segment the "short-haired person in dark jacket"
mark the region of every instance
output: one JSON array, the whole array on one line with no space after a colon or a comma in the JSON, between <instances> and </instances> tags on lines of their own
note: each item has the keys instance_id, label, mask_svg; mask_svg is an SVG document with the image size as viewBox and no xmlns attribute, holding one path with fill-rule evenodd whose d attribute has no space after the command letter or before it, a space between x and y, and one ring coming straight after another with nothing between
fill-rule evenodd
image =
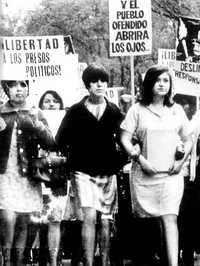
<instances>
[{"instance_id":1,"label":"short-haired person in dark jacket","mask_svg":"<svg viewBox=\"0 0 200 266\"><path fill-rule=\"evenodd\" d=\"M34 180L33 176L32 161L38 154L38 145L44 148L51 148L55 147L55 142L41 111L38 109L33 109L27 104L26 100L29 90L28 81L14 80L5 80L0 83L9 99L5 104L0 106L0 121L1 126L0 135L0 231L0 238L3 248L4 266L10 266L11 250L15 246L15 260L13 265L19 266L23 265L23 253L25 245L27 232L27 225L30 213L42 210L42 201L41 184Z\"/></svg>"},{"instance_id":2,"label":"short-haired person in dark jacket","mask_svg":"<svg viewBox=\"0 0 200 266\"><path fill-rule=\"evenodd\" d=\"M123 118L122 114L117 106L106 99L105 95L109 79L108 72L100 65L90 64L84 71L82 77L84 83L89 92L89 96L84 97L79 103L75 104L69 109L62 122L58 131L56 138L57 143L60 149L69 153L69 167L74 173L74 177L72 181L83 212L83 219L82 234L84 254L84 265L93 266L95 243L96 225L97 217L100 217L101 227L100 236L101 259L104 266L108 265L109 255L109 220L112 216L116 200L116 174L118 170L118 154L116 148L117 137L119 136L120 124Z\"/></svg>"}]
</instances>

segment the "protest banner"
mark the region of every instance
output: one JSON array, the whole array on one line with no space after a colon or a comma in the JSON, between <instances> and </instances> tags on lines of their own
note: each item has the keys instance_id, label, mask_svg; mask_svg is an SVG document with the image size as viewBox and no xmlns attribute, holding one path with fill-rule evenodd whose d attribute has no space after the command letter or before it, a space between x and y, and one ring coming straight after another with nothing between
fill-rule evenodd
<instances>
[{"instance_id":1,"label":"protest banner","mask_svg":"<svg viewBox=\"0 0 200 266\"><path fill-rule=\"evenodd\" d=\"M192 95L197 97L198 98L197 101L199 101L200 93L200 69L198 72L198 68L199 65L193 64L195 63L189 63L185 62L177 61L175 62L174 73L174 80L175 92L180 94L187 95ZM195 68L195 65L197 66L197 68Z\"/></svg>"},{"instance_id":2,"label":"protest banner","mask_svg":"<svg viewBox=\"0 0 200 266\"><path fill-rule=\"evenodd\" d=\"M166 65L167 66L171 69L173 69L175 65L176 55L176 49L165 49L162 48L158 49L158 64L162 65Z\"/></svg>"},{"instance_id":3,"label":"protest banner","mask_svg":"<svg viewBox=\"0 0 200 266\"><path fill-rule=\"evenodd\" d=\"M54 90L60 95L63 100L64 104L65 107L69 107L80 99L79 93L80 89L80 83L78 75L78 57L77 53L72 55L64 55L63 58L65 61L63 64L63 77L58 78L40 79L30 80L30 97L33 104L33 105L37 106L40 98L45 91L50 90Z\"/></svg>"},{"instance_id":4,"label":"protest banner","mask_svg":"<svg viewBox=\"0 0 200 266\"><path fill-rule=\"evenodd\" d=\"M106 96L109 101L115 103L118 107L119 105L119 91L120 87L115 87L111 88L107 88L106 92Z\"/></svg>"},{"instance_id":5,"label":"protest banner","mask_svg":"<svg viewBox=\"0 0 200 266\"><path fill-rule=\"evenodd\" d=\"M174 72L177 90L181 93L193 95L200 96L200 91L199 87L200 83L200 19L187 17L179 17L177 30L177 34L176 38L177 40L176 55L176 60L174 68Z\"/></svg>"},{"instance_id":6,"label":"protest banner","mask_svg":"<svg viewBox=\"0 0 200 266\"><path fill-rule=\"evenodd\" d=\"M195 63L189 63L185 61L180 61L176 60L176 49L158 49L158 64L167 65L171 71L173 75L174 93L174 100L178 103L182 105L186 113L190 119L193 115L198 108L199 110L199 104L200 90L198 85L200 81L199 69L199 65Z\"/></svg>"},{"instance_id":7,"label":"protest banner","mask_svg":"<svg viewBox=\"0 0 200 266\"><path fill-rule=\"evenodd\" d=\"M177 54L177 60L182 61L192 62L196 63L200 63L200 20L199 18L195 18L180 16L178 21L177 34L177 48L176 46Z\"/></svg>"},{"instance_id":8,"label":"protest banner","mask_svg":"<svg viewBox=\"0 0 200 266\"><path fill-rule=\"evenodd\" d=\"M151 4L151 0L109 0L109 20L110 42L110 56L126 56L141 55L150 54L152 50L152 31Z\"/></svg>"},{"instance_id":9,"label":"protest banner","mask_svg":"<svg viewBox=\"0 0 200 266\"><path fill-rule=\"evenodd\" d=\"M42 94L47 90L56 90L63 100L65 107L69 107L80 99L79 92L80 85L78 59L78 54L71 53L67 55L64 48L64 41L69 40L72 46L72 40L70 35L66 36L57 35L53 36L34 36L0 37L0 65L1 69L0 76L0 80L29 80L29 102L36 107ZM1 102L5 102L5 95L1 89Z\"/></svg>"},{"instance_id":10,"label":"protest banner","mask_svg":"<svg viewBox=\"0 0 200 266\"><path fill-rule=\"evenodd\" d=\"M176 50L174 49L158 49L158 64L164 65L168 66L171 70L173 74L174 80L174 87L175 93L181 93L191 95L200 95L200 90L198 85L200 84L200 64L185 62L187 61L180 61L176 60Z\"/></svg>"},{"instance_id":11,"label":"protest banner","mask_svg":"<svg viewBox=\"0 0 200 266\"><path fill-rule=\"evenodd\" d=\"M0 67L1 65L0 79L4 79L9 80L11 79L16 80L34 79L54 77L61 77L63 74L63 69L62 65L64 52L64 47L63 36L21 36L16 37L0 37Z\"/></svg>"},{"instance_id":12,"label":"protest banner","mask_svg":"<svg viewBox=\"0 0 200 266\"><path fill-rule=\"evenodd\" d=\"M196 109L195 110L199 109L200 89L199 90L200 80L200 18L195 18L180 16L178 20L177 33L176 40L177 38L176 56L176 60L174 69L174 73L176 84L176 92L184 96L185 95L195 98L196 104L195 108L190 104L190 113L192 113L191 109L192 110ZM193 103L194 106L194 100Z\"/></svg>"},{"instance_id":13,"label":"protest banner","mask_svg":"<svg viewBox=\"0 0 200 266\"><path fill-rule=\"evenodd\" d=\"M144 55L152 53L152 25L151 4L151 0L109 0L109 24L110 46L109 44L110 52L110 56L130 56L131 82L131 89L133 102L135 98L134 73L134 55Z\"/></svg>"}]
</instances>

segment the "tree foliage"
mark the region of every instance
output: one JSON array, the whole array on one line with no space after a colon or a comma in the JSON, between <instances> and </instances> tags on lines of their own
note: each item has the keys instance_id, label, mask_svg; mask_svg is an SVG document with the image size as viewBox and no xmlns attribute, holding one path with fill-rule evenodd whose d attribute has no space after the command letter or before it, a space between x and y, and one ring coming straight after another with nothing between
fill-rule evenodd
<instances>
[{"instance_id":1,"label":"tree foliage","mask_svg":"<svg viewBox=\"0 0 200 266\"><path fill-rule=\"evenodd\" d=\"M15 25L17 24L18 19L16 18L11 18L7 15L0 15L0 30L1 36L10 36L14 35L15 29L16 29Z\"/></svg>"}]
</instances>

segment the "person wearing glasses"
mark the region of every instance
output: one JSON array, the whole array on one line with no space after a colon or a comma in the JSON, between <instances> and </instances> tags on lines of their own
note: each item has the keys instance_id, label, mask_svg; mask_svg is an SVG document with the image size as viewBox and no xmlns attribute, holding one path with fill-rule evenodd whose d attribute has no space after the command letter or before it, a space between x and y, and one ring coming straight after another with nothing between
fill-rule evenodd
<instances>
[{"instance_id":1,"label":"person wearing glasses","mask_svg":"<svg viewBox=\"0 0 200 266\"><path fill-rule=\"evenodd\" d=\"M0 235L2 247L3 259L3 266L11 266L11 250L15 251L15 258L12 265L23 266L23 254L26 242L28 220L29 222L30 213L42 210L42 197L41 184L33 178L32 159L38 156L38 145L45 149L50 149L55 147L54 139L45 120L41 110L33 108L28 105L26 100L29 92L29 85L28 81L20 80L2 80L1 85L9 100L4 104L0 106L0 117L5 123L5 128L0 133L0 229L1 227Z\"/></svg>"},{"instance_id":2,"label":"person wearing glasses","mask_svg":"<svg viewBox=\"0 0 200 266\"><path fill-rule=\"evenodd\" d=\"M85 97L81 101L70 108L64 118L57 133L56 140L58 147L64 152L68 151L69 155L69 166L74 175L71 181L80 204L83 213L82 236L84 255L84 265L91 266L93 265L94 258L96 227L98 223L100 231L98 231L100 238L101 261L104 266L108 265L109 257L109 239L110 235L109 230L109 219L112 219L112 214L115 208L116 192L116 174L118 170L118 154L116 148L117 135L119 137L120 124L123 118L122 114L117 106L106 99L105 95L109 80L109 76L106 70L101 65L91 64L83 71L82 78L84 83L90 95Z\"/></svg>"}]
</instances>

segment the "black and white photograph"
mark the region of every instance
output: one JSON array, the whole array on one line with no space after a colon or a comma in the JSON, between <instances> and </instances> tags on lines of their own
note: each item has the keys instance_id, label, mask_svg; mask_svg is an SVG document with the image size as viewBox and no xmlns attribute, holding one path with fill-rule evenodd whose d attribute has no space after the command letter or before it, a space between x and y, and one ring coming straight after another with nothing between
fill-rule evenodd
<instances>
[{"instance_id":1,"label":"black and white photograph","mask_svg":"<svg viewBox=\"0 0 200 266\"><path fill-rule=\"evenodd\" d=\"M0 266L200 266L200 0L15 0L0 0Z\"/></svg>"}]
</instances>

